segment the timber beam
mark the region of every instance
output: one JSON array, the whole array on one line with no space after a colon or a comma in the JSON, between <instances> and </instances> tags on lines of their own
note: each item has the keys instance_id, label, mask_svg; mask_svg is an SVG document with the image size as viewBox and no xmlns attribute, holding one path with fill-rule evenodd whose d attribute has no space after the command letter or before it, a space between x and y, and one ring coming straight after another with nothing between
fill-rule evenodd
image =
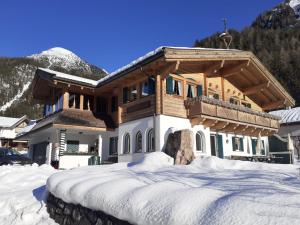
<instances>
[{"instance_id":1,"label":"timber beam","mask_svg":"<svg viewBox=\"0 0 300 225\"><path fill-rule=\"evenodd\" d=\"M246 95L251 95L256 93L259 92L263 91L264 89L269 87L270 85L270 81L260 84L258 84L258 85L246 88L242 90L243 94Z\"/></svg>"},{"instance_id":2,"label":"timber beam","mask_svg":"<svg viewBox=\"0 0 300 225\"><path fill-rule=\"evenodd\" d=\"M263 105L262 107L264 111L268 110L277 109L275 108L285 107L286 103L286 100L279 100L281 101L272 102L268 104Z\"/></svg>"}]
</instances>

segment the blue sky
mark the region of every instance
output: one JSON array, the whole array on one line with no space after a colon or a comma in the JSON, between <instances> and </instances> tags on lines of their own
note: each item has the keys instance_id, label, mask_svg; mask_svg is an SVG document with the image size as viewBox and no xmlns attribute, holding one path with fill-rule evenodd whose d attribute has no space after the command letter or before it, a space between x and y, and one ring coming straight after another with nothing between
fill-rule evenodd
<instances>
[{"instance_id":1,"label":"blue sky","mask_svg":"<svg viewBox=\"0 0 300 225\"><path fill-rule=\"evenodd\" d=\"M241 29L250 24L258 14L278 4L284 0L216 0L212 1L202 0L50 0L10 0L0 2L0 56L22 56L40 52L53 47L63 47L72 51L87 61L103 68L110 72L128 63L138 57L162 45L177 46L192 46L195 40L206 37L213 33L223 30L222 18L228 18L230 28Z\"/></svg>"}]
</instances>

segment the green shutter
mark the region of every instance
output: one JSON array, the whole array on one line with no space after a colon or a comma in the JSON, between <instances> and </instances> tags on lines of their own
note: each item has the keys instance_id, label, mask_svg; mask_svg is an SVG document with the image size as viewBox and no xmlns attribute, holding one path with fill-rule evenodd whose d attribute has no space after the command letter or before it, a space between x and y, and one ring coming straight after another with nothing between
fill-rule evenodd
<instances>
[{"instance_id":1,"label":"green shutter","mask_svg":"<svg viewBox=\"0 0 300 225\"><path fill-rule=\"evenodd\" d=\"M217 140L217 145L218 157L220 158L224 158L223 147L223 140L222 135L218 135L216 136Z\"/></svg>"},{"instance_id":2,"label":"green shutter","mask_svg":"<svg viewBox=\"0 0 300 225\"><path fill-rule=\"evenodd\" d=\"M244 144L242 136L240 139L240 151L244 151Z\"/></svg>"},{"instance_id":3,"label":"green shutter","mask_svg":"<svg viewBox=\"0 0 300 225\"><path fill-rule=\"evenodd\" d=\"M172 76L168 76L166 80L167 92L167 94L173 94L173 77Z\"/></svg>"},{"instance_id":4,"label":"green shutter","mask_svg":"<svg viewBox=\"0 0 300 225\"><path fill-rule=\"evenodd\" d=\"M203 92L202 85L197 85L197 96L202 96L203 94Z\"/></svg>"},{"instance_id":5,"label":"green shutter","mask_svg":"<svg viewBox=\"0 0 300 225\"><path fill-rule=\"evenodd\" d=\"M251 139L252 145L252 149L253 155L256 155L256 150L257 140L255 139Z\"/></svg>"},{"instance_id":6,"label":"green shutter","mask_svg":"<svg viewBox=\"0 0 300 225\"><path fill-rule=\"evenodd\" d=\"M238 150L236 148L236 141L235 137L232 137L232 145L233 151L234 151Z\"/></svg>"}]
</instances>

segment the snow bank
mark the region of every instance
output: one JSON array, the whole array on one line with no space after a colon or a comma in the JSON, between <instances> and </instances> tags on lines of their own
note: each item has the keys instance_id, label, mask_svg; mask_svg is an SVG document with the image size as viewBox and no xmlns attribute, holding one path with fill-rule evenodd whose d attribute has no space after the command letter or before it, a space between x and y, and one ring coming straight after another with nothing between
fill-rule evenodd
<instances>
[{"instance_id":1,"label":"snow bank","mask_svg":"<svg viewBox=\"0 0 300 225\"><path fill-rule=\"evenodd\" d=\"M56 224L53 220L49 218L44 202L45 198L45 183L47 178L56 171L52 167L44 165L39 167L36 163L32 166L0 166L0 224L19 225L47 225Z\"/></svg>"},{"instance_id":2,"label":"snow bank","mask_svg":"<svg viewBox=\"0 0 300 225\"><path fill-rule=\"evenodd\" d=\"M300 181L297 177L297 167L293 165L273 165L260 163L224 160L213 157L200 157L189 166L174 166L172 160L163 153L157 152L155 153L147 154L145 158L138 163L123 163L105 166L97 166L80 168L55 174L50 177L47 182L47 187L52 194L68 203L79 204L90 209L103 211L122 220L135 224L170 224L174 225L191 224L270 224L300 224Z\"/></svg>"}]
</instances>

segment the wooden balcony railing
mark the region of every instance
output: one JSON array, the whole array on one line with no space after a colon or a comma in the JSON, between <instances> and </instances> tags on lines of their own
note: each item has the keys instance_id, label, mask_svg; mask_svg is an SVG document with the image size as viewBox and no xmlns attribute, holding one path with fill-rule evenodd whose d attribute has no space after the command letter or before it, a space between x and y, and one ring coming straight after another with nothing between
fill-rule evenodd
<instances>
[{"instance_id":1,"label":"wooden balcony railing","mask_svg":"<svg viewBox=\"0 0 300 225\"><path fill-rule=\"evenodd\" d=\"M231 123L234 122L258 126L278 130L279 126L279 122L280 118L276 116L266 113L252 110L252 109L222 101L214 99L209 98L205 96L193 98L185 101L185 105L188 110L188 115L190 119L199 117L218 118L223 121L227 121Z\"/></svg>"}]
</instances>

